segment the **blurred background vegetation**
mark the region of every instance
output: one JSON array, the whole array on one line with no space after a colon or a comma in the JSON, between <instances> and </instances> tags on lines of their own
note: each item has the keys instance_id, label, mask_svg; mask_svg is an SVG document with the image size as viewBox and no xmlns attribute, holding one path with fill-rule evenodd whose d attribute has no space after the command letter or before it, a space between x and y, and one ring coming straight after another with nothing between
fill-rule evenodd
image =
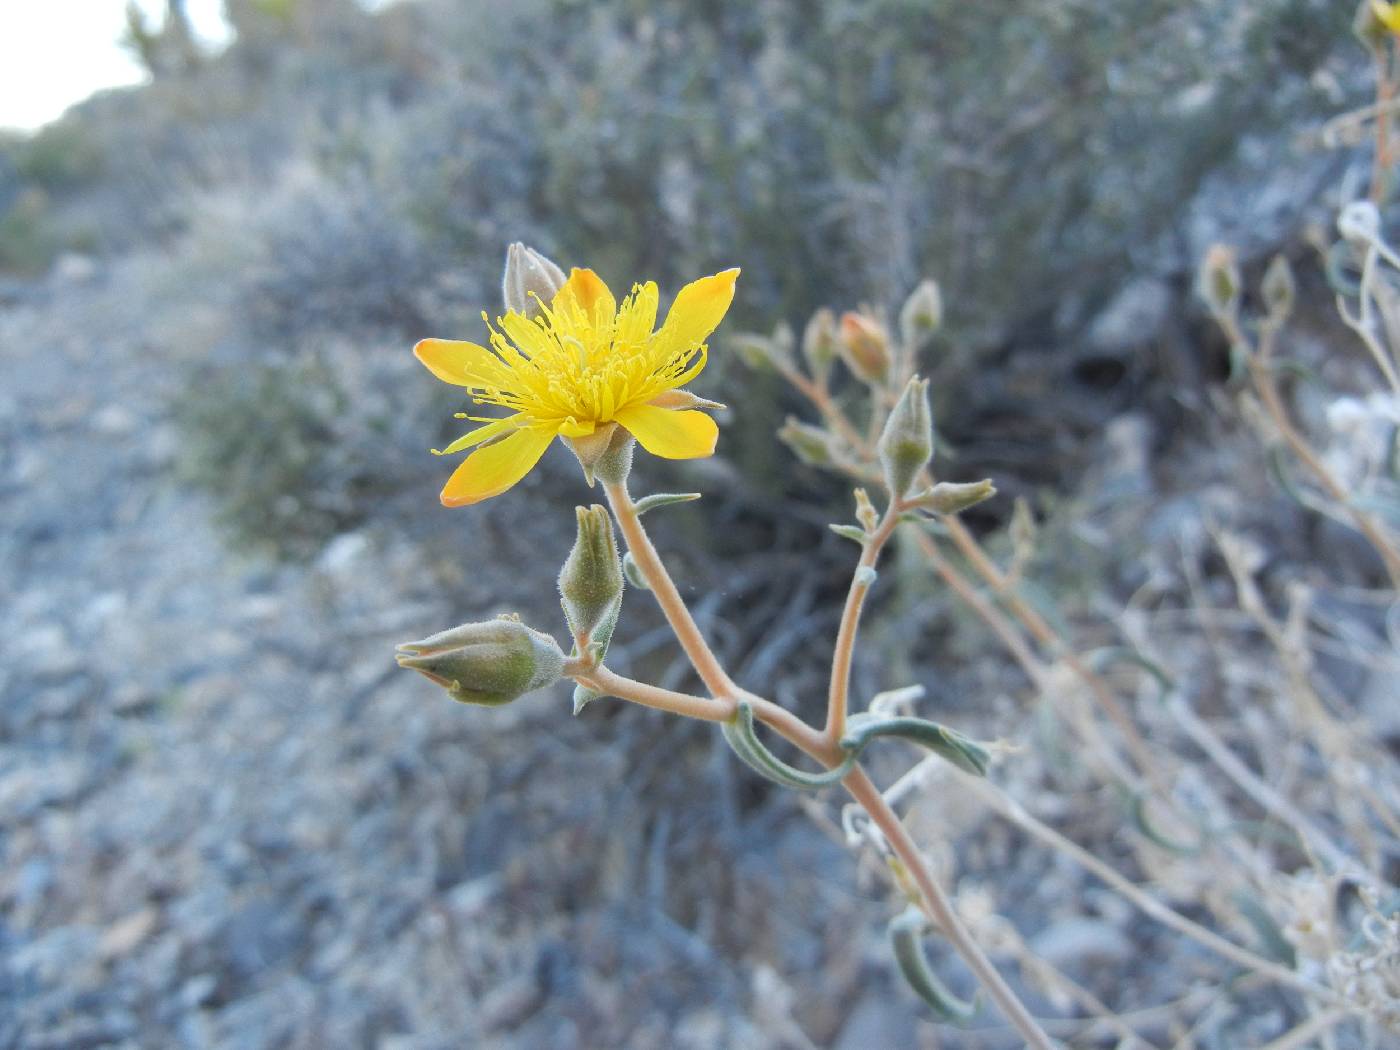
<instances>
[{"instance_id":1,"label":"blurred background vegetation","mask_svg":"<svg viewBox=\"0 0 1400 1050\"><path fill-rule=\"evenodd\" d=\"M515 0L407 0L368 11L351 0L225 0L234 41L217 55L200 47L173 2L164 20L132 13L127 43L151 72L149 85L96 96L35 133L0 137L0 347L38 377L46 347L58 347L117 468L87 470L94 483L151 495L134 509L105 487L96 502L126 509L65 523L54 499L31 498L4 554L34 596L62 577L85 604L140 542L149 579L107 581L137 608L122 644L76 674L97 677L56 737L17 704L2 736L21 765L63 752L97 773L63 806L120 814L183 791L224 799L200 778L209 763L241 785L250 817L187 813L177 875L129 872L130 899L91 904L103 853L39 819L10 844L12 869L82 851L49 888L4 887L16 944L74 952L65 908L108 932L145 900L181 938L155 991L115 954L90 981L119 999L134 1045L518 1046L1009 1046L1004 1031L944 1043L881 968L877 909L854 899L843 855L796 806L733 771L706 731L599 709L561 727L563 695L512 714L465 711L385 674L391 642L504 606L559 626L550 588L584 490L562 452L505 501L449 514L435 499L450 464L426 453L457 434L450 413L468 407L415 366L408 349L422 336L480 338L480 310L497 311L504 245L518 239L614 284L656 278L665 294L698 275L741 265L738 297L697 392L729 404L717 460L690 466L644 463L645 482L706 490L658 528L726 657L784 703L807 704L851 564L825 523L849 515L847 485L794 462L772 433L801 403L775 376L745 371L726 342L746 328L790 339L817 307L893 309L924 276L941 282L947 322L929 352L945 477L994 477L1002 494L971 519L994 552L1009 554L1012 499L1029 496L1044 522L1029 576L1053 616L1079 621L1178 571L1164 552L1203 504L1264 534L1269 559L1306 565L1321 548L1334 560L1303 575L1358 587L1378 578L1375 559L1334 525L1318 525L1268 484L1256 438L1229 410L1230 355L1191 293L1196 260L1214 240L1235 244L1251 280L1275 251L1299 260L1303 356L1339 391L1362 389L1357 369L1324 353L1343 335L1311 251L1338 204L1364 191L1369 151L1320 147L1321 122L1368 101L1374 86L1346 4L1330 0L1042 0ZM1008 735L1025 726L1024 680L977 623L904 559L858 670L878 689L895 669L936 682L937 704ZM1 404L14 492L39 491L98 450L27 442L70 425L19 384ZM1017 922L1053 929L1039 861L1007 834L982 836L962 860L1024 903ZM17 1006L4 1046L77 1045L57 989L89 978L26 973L0 994ZM686 680L634 594L617 657L673 686ZM1186 979L1121 978L1128 956L1108 951L1110 965L1076 975L1121 1010L1181 993ZM1202 1046L1250 1046L1272 1000L1223 1018ZM14 696L50 697L60 677L17 664L5 685ZM103 553L50 563L35 553L64 532ZM1098 918L1143 953L1167 949L1107 907ZM279 890L247 918L247 856ZM96 761L91 729L121 716L109 765ZM1120 822L1095 811L1084 836L1113 847ZM1070 793L1083 787L1064 749L1047 780ZM113 837L112 856L143 856L144 826ZM199 547L193 524L210 518L224 547ZM214 640L210 657L188 658L184 631ZM1191 553L1221 587L1223 565L1199 544ZM46 597L11 610L31 634ZM334 741L308 759L287 741ZM837 874L806 887L815 857ZM636 1003L615 991L646 972Z\"/></svg>"},{"instance_id":2,"label":"blurred background vegetation","mask_svg":"<svg viewBox=\"0 0 1400 1050\"><path fill-rule=\"evenodd\" d=\"M426 332L472 334L480 307L491 307L503 243L520 238L567 263L586 262L619 284L648 275L666 287L733 262L745 268L735 320L746 325L795 322L820 304L891 303L927 274L944 285L950 344L982 359L1005 350L1073 358L1031 370L1067 369L1084 397L1063 406L996 382L963 385L941 405L945 433L1008 445L1001 458L1037 458L1048 432L1103 422L1103 395L1153 379L1122 343L1147 343L1207 242L1229 234L1257 254L1296 231L1329 156L1298 162L1294 136L1308 120L1362 97L1356 65L1336 60L1351 43L1347 5L1293 0L1248 4L942 3L937 0L842 2L403 3L371 16L350 0L231 0L226 9L237 40L220 56L201 56L177 17L160 26L135 17L131 42L155 77L149 88L99 97L33 135L0 145L0 267L14 274L41 274L63 251L108 256L142 246L197 241L239 321L205 356L230 372L214 405L191 404L193 476L217 472L224 514L240 536L279 543L324 540L351 511L267 516L277 494L338 502L340 489L363 496L369 473L386 486L421 434L375 463L334 449L368 422L336 423L341 406L362 404L341 361L316 385L329 392L314 405L299 378L333 341L342 355L377 356ZM227 447L218 420L240 437L247 403L267 388L303 418L275 448ZM780 415L750 400L727 451L760 487L786 475L763 439ZM1107 317L1095 346L1084 335L1125 287L1127 318ZM1013 464L1045 475L1046 462Z\"/></svg>"}]
</instances>

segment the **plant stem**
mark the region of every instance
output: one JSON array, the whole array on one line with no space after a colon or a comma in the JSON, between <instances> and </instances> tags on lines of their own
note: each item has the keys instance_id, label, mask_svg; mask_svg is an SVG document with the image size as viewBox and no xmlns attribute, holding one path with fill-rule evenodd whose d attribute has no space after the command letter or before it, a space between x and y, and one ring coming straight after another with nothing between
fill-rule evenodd
<instances>
[{"instance_id":1,"label":"plant stem","mask_svg":"<svg viewBox=\"0 0 1400 1050\"><path fill-rule=\"evenodd\" d=\"M992 785L978 779L966 777L966 784L1002 815L1036 838L1068 856L1106 883L1152 918L1245 968L1302 991L1332 1005L1346 1006L1336 994L1287 968L1240 947L1189 919L1145 892L1123 875L1054 829L1034 817L1018 803L1004 795Z\"/></svg>"},{"instance_id":2,"label":"plant stem","mask_svg":"<svg viewBox=\"0 0 1400 1050\"><path fill-rule=\"evenodd\" d=\"M857 765L843 781L849 792L869 815L911 875L920 891L924 911L958 952L1009 1021L1034 1050L1053 1050L1053 1045L1044 1031L1004 980L958 917L949 899L931 873L918 848L900 820L862 768Z\"/></svg>"},{"instance_id":3,"label":"plant stem","mask_svg":"<svg viewBox=\"0 0 1400 1050\"><path fill-rule=\"evenodd\" d=\"M605 695L613 696L655 709L686 717L722 723L732 717L735 708L733 703L681 693L640 682L617 674L602 666L588 666L576 661L566 666L565 673L576 682Z\"/></svg>"},{"instance_id":4,"label":"plant stem","mask_svg":"<svg viewBox=\"0 0 1400 1050\"><path fill-rule=\"evenodd\" d=\"M653 593L676 637L707 689L716 697L734 697L741 691L725 671L700 631L642 525L634 503L624 481L604 485L608 500L634 560Z\"/></svg>"},{"instance_id":5,"label":"plant stem","mask_svg":"<svg viewBox=\"0 0 1400 1050\"><path fill-rule=\"evenodd\" d=\"M715 699L709 700L651 686L575 661L566 667L567 674L582 684L643 705L709 721L723 721L732 715L738 696L753 703L755 716L824 766L832 769L842 761L839 745L829 731L817 731L780 706L738 688L705 641L645 531L624 483L605 485L607 496L638 568L654 594L681 645ZM890 843L919 888L925 912L950 941L1007 1018L1035 1050L1054 1050L1048 1037L1002 978L957 916L912 839L867 774L857 765L842 782ZM862 565L872 565L898 521L898 511L892 503L862 557ZM845 674L849 674L849 655L868 583L849 599L842 634L847 636Z\"/></svg>"},{"instance_id":6,"label":"plant stem","mask_svg":"<svg viewBox=\"0 0 1400 1050\"><path fill-rule=\"evenodd\" d=\"M834 648L828 698L828 707L824 731L831 743L837 743L845 732L851 668L856 637L865 600L872 584L867 573L861 569L873 569L885 544L898 524L899 503L892 500L877 528L865 544L848 592Z\"/></svg>"}]
</instances>

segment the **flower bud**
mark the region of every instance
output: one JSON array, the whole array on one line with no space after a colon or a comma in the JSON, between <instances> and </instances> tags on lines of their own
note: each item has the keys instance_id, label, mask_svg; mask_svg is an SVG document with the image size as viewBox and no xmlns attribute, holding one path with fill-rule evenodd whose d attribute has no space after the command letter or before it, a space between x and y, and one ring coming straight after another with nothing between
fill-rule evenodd
<instances>
[{"instance_id":1,"label":"flower bud","mask_svg":"<svg viewBox=\"0 0 1400 1050\"><path fill-rule=\"evenodd\" d=\"M854 374L863 381L872 385L882 382L889 372L892 362L888 336L883 326L870 318L853 312L847 312L841 317L839 350L843 359Z\"/></svg>"},{"instance_id":2,"label":"flower bud","mask_svg":"<svg viewBox=\"0 0 1400 1050\"><path fill-rule=\"evenodd\" d=\"M399 644L395 658L400 666L417 671L446 689L450 696L458 702L498 707L534 690L553 684L562 677L564 655L553 638L525 626L516 616L504 615L488 621L461 625L416 642Z\"/></svg>"},{"instance_id":3,"label":"flower bud","mask_svg":"<svg viewBox=\"0 0 1400 1050\"><path fill-rule=\"evenodd\" d=\"M921 509L942 515L955 514L993 497L997 493L993 483L989 478L977 482L965 483L939 482L912 499L911 503Z\"/></svg>"},{"instance_id":4,"label":"flower bud","mask_svg":"<svg viewBox=\"0 0 1400 1050\"><path fill-rule=\"evenodd\" d=\"M1216 316L1233 316L1238 308L1241 286L1240 274L1233 250L1222 244L1216 244L1209 248L1202 260L1198 273L1197 292Z\"/></svg>"},{"instance_id":5,"label":"flower bud","mask_svg":"<svg viewBox=\"0 0 1400 1050\"><path fill-rule=\"evenodd\" d=\"M930 279L925 279L914 290L905 301L900 313L900 331L907 353L911 353L922 344L941 327L943 314L941 292L937 283Z\"/></svg>"},{"instance_id":6,"label":"flower bud","mask_svg":"<svg viewBox=\"0 0 1400 1050\"><path fill-rule=\"evenodd\" d=\"M927 465L933 453L933 423L928 398L928 380L922 380L915 376L910 380L891 413L877 445L877 451L891 499L900 500L907 494L916 477Z\"/></svg>"},{"instance_id":7,"label":"flower bud","mask_svg":"<svg viewBox=\"0 0 1400 1050\"><path fill-rule=\"evenodd\" d=\"M1261 293L1270 318L1282 322L1291 314L1296 297L1296 282L1290 265L1284 255L1276 255L1269 264L1261 283Z\"/></svg>"},{"instance_id":8,"label":"flower bud","mask_svg":"<svg viewBox=\"0 0 1400 1050\"><path fill-rule=\"evenodd\" d=\"M519 242L509 244L503 280L503 299L506 310L532 318L541 313L541 304L549 304L558 290L564 285L566 278L561 269L545 256Z\"/></svg>"},{"instance_id":9,"label":"flower bud","mask_svg":"<svg viewBox=\"0 0 1400 1050\"><path fill-rule=\"evenodd\" d=\"M730 337L728 345L748 367L756 371L788 371L792 366L790 355L782 344L776 339L755 333L740 333Z\"/></svg>"},{"instance_id":10,"label":"flower bud","mask_svg":"<svg viewBox=\"0 0 1400 1050\"><path fill-rule=\"evenodd\" d=\"M838 457L833 437L825 430L799 421L790 415L783 426L777 432L777 436L802 462L812 466L823 467L832 466Z\"/></svg>"},{"instance_id":11,"label":"flower bud","mask_svg":"<svg viewBox=\"0 0 1400 1050\"><path fill-rule=\"evenodd\" d=\"M805 327L801 344L802 352L814 377L821 380L828 376L838 352L837 322L834 313L828 308L823 307L814 313Z\"/></svg>"},{"instance_id":12,"label":"flower bud","mask_svg":"<svg viewBox=\"0 0 1400 1050\"><path fill-rule=\"evenodd\" d=\"M562 605L573 635L584 646L604 633L610 635L618 614L624 583L611 517L605 507L593 504L590 508L576 507L578 529L576 542L562 568L558 580Z\"/></svg>"}]
</instances>

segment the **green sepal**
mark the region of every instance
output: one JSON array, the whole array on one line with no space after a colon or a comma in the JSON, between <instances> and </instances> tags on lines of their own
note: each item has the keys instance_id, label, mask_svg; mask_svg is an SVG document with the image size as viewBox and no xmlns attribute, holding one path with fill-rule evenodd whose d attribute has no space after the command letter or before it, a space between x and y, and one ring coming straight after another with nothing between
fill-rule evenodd
<instances>
[{"instance_id":1,"label":"green sepal","mask_svg":"<svg viewBox=\"0 0 1400 1050\"><path fill-rule=\"evenodd\" d=\"M839 782L850 770L858 758L858 752L850 752L839 766L820 773L812 773L797 769L773 755L756 735L752 705L746 700L740 699L733 719L721 724L721 730L725 740L739 759L766 778L783 786L804 790L819 789Z\"/></svg>"},{"instance_id":2,"label":"green sepal","mask_svg":"<svg viewBox=\"0 0 1400 1050\"><path fill-rule=\"evenodd\" d=\"M623 573L627 581L633 586L641 590L650 590L650 585L644 577L631 552L629 551L624 553L622 560Z\"/></svg>"},{"instance_id":3,"label":"green sepal","mask_svg":"<svg viewBox=\"0 0 1400 1050\"><path fill-rule=\"evenodd\" d=\"M577 717L589 703L606 695L590 689L580 684L575 686L572 699L572 714Z\"/></svg>"},{"instance_id":4,"label":"green sepal","mask_svg":"<svg viewBox=\"0 0 1400 1050\"><path fill-rule=\"evenodd\" d=\"M598 666L603 663L618 620L621 602L619 598L611 612L598 627L588 645L588 653L594 665ZM578 716L589 703L606 695L578 684L573 691L573 715ZM570 655L575 659L580 655L576 642Z\"/></svg>"},{"instance_id":5,"label":"green sepal","mask_svg":"<svg viewBox=\"0 0 1400 1050\"><path fill-rule=\"evenodd\" d=\"M830 528L836 535L846 538L864 546L869 542L869 534L858 526L846 524L830 524Z\"/></svg>"},{"instance_id":6,"label":"green sepal","mask_svg":"<svg viewBox=\"0 0 1400 1050\"><path fill-rule=\"evenodd\" d=\"M969 1001L958 998L942 982L934 972L923 949L922 936L928 920L917 907L911 906L889 923L888 934L895 960L904 979L915 993L944 1021L966 1023L976 1014L978 1007L976 999Z\"/></svg>"},{"instance_id":7,"label":"green sepal","mask_svg":"<svg viewBox=\"0 0 1400 1050\"><path fill-rule=\"evenodd\" d=\"M884 718L860 713L850 718L847 731L841 739L841 747L857 758L870 741L878 737L893 737L915 743L932 751L963 771L979 776L986 776L991 756L986 748L961 734L937 723L913 717Z\"/></svg>"},{"instance_id":8,"label":"green sepal","mask_svg":"<svg viewBox=\"0 0 1400 1050\"><path fill-rule=\"evenodd\" d=\"M651 510L664 506L697 500L701 498L702 493L658 493L643 497L635 502L634 507L635 512L639 517Z\"/></svg>"}]
</instances>

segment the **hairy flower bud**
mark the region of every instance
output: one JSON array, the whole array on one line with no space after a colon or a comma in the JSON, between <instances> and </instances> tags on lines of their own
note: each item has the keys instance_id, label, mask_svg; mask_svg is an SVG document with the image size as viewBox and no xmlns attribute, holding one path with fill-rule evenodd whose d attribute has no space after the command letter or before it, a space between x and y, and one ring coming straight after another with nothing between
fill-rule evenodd
<instances>
[{"instance_id":1,"label":"hairy flower bud","mask_svg":"<svg viewBox=\"0 0 1400 1050\"><path fill-rule=\"evenodd\" d=\"M780 340L759 334L746 332L731 336L728 345L748 367L756 371L788 371L792 366L789 352Z\"/></svg>"},{"instance_id":2,"label":"hairy flower bud","mask_svg":"<svg viewBox=\"0 0 1400 1050\"><path fill-rule=\"evenodd\" d=\"M558 265L540 253L517 241L508 246L503 282L503 301L506 309L533 318L541 312L541 304L548 305L567 279Z\"/></svg>"},{"instance_id":3,"label":"hairy flower bud","mask_svg":"<svg viewBox=\"0 0 1400 1050\"><path fill-rule=\"evenodd\" d=\"M823 307L813 314L804 330L801 346L802 352L814 377L821 380L828 376L838 352L837 322L833 310Z\"/></svg>"},{"instance_id":4,"label":"hairy flower bud","mask_svg":"<svg viewBox=\"0 0 1400 1050\"><path fill-rule=\"evenodd\" d=\"M899 500L907 494L916 477L928 463L933 453L933 421L928 399L928 381L916 377L911 378L891 413L876 448L892 500Z\"/></svg>"},{"instance_id":5,"label":"hairy flower bud","mask_svg":"<svg viewBox=\"0 0 1400 1050\"><path fill-rule=\"evenodd\" d=\"M1296 298L1296 282L1290 265L1284 255L1276 255L1269 264L1261 283L1261 293L1270 318L1282 322L1291 314Z\"/></svg>"},{"instance_id":6,"label":"hairy flower bud","mask_svg":"<svg viewBox=\"0 0 1400 1050\"><path fill-rule=\"evenodd\" d=\"M1234 315L1238 308L1241 288L1241 278L1234 251L1224 244L1215 244L1210 247L1202 259L1198 273L1197 284L1198 293L1214 314L1221 317Z\"/></svg>"},{"instance_id":7,"label":"hairy flower bud","mask_svg":"<svg viewBox=\"0 0 1400 1050\"><path fill-rule=\"evenodd\" d=\"M854 374L869 385L882 382L888 374L892 363L888 336L883 326L876 321L863 315L849 311L841 316L839 353Z\"/></svg>"},{"instance_id":8,"label":"hairy flower bud","mask_svg":"<svg viewBox=\"0 0 1400 1050\"><path fill-rule=\"evenodd\" d=\"M498 707L534 690L553 684L562 677L564 656L554 639L523 624L516 616L505 615L483 622L464 624L414 642L398 645L396 659L400 666L417 671L447 690L450 696L458 702Z\"/></svg>"},{"instance_id":9,"label":"hairy flower bud","mask_svg":"<svg viewBox=\"0 0 1400 1050\"><path fill-rule=\"evenodd\" d=\"M900 331L907 353L911 353L920 346L941 327L943 315L941 292L937 283L930 279L924 279L907 298L900 312Z\"/></svg>"},{"instance_id":10,"label":"hairy flower bud","mask_svg":"<svg viewBox=\"0 0 1400 1050\"><path fill-rule=\"evenodd\" d=\"M558 580L563 608L575 639L586 643L599 640L601 634L610 635L618 614L624 583L611 517L605 507L595 504L588 508L576 507L578 529L576 542L562 568Z\"/></svg>"},{"instance_id":11,"label":"hairy flower bud","mask_svg":"<svg viewBox=\"0 0 1400 1050\"><path fill-rule=\"evenodd\" d=\"M824 467L830 466L837 460L837 452L832 435L820 428L801 422L790 415L784 424L777 432L777 437L792 450L799 460L811 466Z\"/></svg>"}]
</instances>

